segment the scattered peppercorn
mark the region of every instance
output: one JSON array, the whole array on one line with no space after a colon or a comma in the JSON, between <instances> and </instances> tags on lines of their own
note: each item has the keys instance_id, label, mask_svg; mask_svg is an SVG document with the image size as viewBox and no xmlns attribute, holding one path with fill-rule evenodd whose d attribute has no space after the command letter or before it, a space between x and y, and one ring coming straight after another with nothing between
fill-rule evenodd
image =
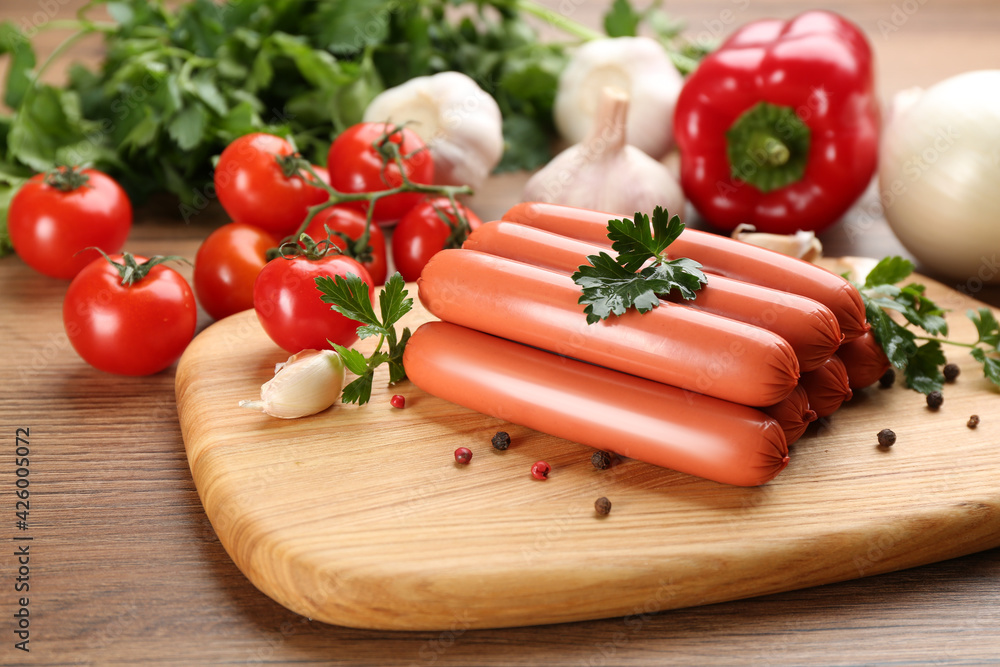
<instances>
[{"instance_id":1,"label":"scattered peppercorn","mask_svg":"<svg viewBox=\"0 0 1000 667\"><path fill-rule=\"evenodd\" d=\"M391 406L395 408L401 409L405 407L405 397L397 394L392 396L390 400Z\"/></svg>"},{"instance_id":2,"label":"scattered peppercorn","mask_svg":"<svg viewBox=\"0 0 1000 667\"><path fill-rule=\"evenodd\" d=\"M979 425L980 421L980 416L973 414L975 415L971 415L967 423L967 427L971 429L975 429Z\"/></svg>"},{"instance_id":3,"label":"scattered peppercorn","mask_svg":"<svg viewBox=\"0 0 1000 667\"><path fill-rule=\"evenodd\" d=\"M469 463L472 457L472 451L465 447L460 447L455 450L454 454L456 462L463 465Z\"/></svg>"},{"instance_id":4,"label":"scattered peppercorn","mask_svg":"<svg viewBox=\"0 0 1000 667\"><path fill-rule=\"evenodd\" d=\"M504 431L498 431L493 437L491 441L492 445L496 450L503 451L507 450L511 443L511 439L508 433Z\"/></svg>"},{"instance_id":5,"label":"scattered peppercorn","mask_svg":"<svg viewBox=\"0 0 1000 667\"><path fill-rule=\"evenodd\" d=\"M593 453L591 460L593 467L599 470L604 470L610 468L613 461L612 456L609 452L603 451L598 451Z\"/></svg>"},{"instance_id":6,"label":"scattered peppercorn","mask_svg":"<svg viewBox=\"0 0 1000 667\"><path fill-rule=\"evenodd\" d=\"M953 363L947 363L943 368L943 374L946 382L954 382L960 373L960 369L958 365Z\"/></svg>"},{"instance_id":7,"label":"scattered peppercorn","mask_svg":"<svg viewBox=\"0 0 1000 667\"><path fill-rule=\"evenodd\" d=\"M531 474L535 479L546 480L551 469L550 465L543 461L538 461L531 467Z\"/></svg>"},{"instance_id":8,"label":"scattered peppercorn","mask_svg":"<svg viewBox=\"0 0 1000 667\"><path fill-rule=\"evenodd\" d=\"M878 444L882 447L890 447L894 445L896 441L896 434L891 429L883 429L877 434Z\"/></svg>"},{"instance_id":9,"label":"scattered peppercorn","mask_svg":"<svg viewBox=\"0 0 1000 667\"><path fill-rule=\"evenodd\" d=\"M895 381L896 374L894 368L890 368L880 377L879 382L881 388L888 388L892 387Z\"/></svg>"},{"instance_id":10,"label":"scattered peppercorn","mask_svg":"<svg viewBox=\"0 0 1000 667\"><path fill-rule=\"evenodd\" d=\"M611 509L611 502L605 497L599 497L595 502L595 510L598 515L605 516L609 514Z\"/></svg>"},{"instance_id":11,"label":"scattered peppercorn","mask_svg":"<svg viewBox=\"0 0 1000 667\"><path fill-rule=\"evenodd\" d=\"M933 391L928 393L926 397L926 402L928 407L933 410L937 410L943 403L943 394L939 391Z\"/></svg>"}]
</instances>

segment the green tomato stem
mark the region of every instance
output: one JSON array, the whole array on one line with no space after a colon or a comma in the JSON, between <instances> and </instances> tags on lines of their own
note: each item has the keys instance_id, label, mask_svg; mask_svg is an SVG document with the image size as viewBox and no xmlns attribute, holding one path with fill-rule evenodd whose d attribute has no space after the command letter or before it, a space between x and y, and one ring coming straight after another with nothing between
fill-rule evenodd
<instances>
[{"instance_id":1,"label":"green tomato stem","mask_svg":"<svg viewBox=\"0 0 1000 667\"><path fill-rule=\"evenodd\" d=\"M366 246L370 235L370 228L373 221L372 216L376 202L380 199L402 193L417 193L447 196L451 199L460 194L473 194L473 189L468 186L429 185L411 181L402 168L402 158L397 155L395 159L399 165L402 182L398 186L385 190L355 193L343 193L323 181L309 164L304 162L300 168L300 172L306 172L312 178L306 179L312 184L325 190L329 195L329 199L325 202L309 207L307 215L293 237L298 238L308 227L317 214L332 206L346 202L365 201L369 202L365 231L363 237ZM464 219L459 209L455 208L459 216Z\"/></svg>"}]
</instances>

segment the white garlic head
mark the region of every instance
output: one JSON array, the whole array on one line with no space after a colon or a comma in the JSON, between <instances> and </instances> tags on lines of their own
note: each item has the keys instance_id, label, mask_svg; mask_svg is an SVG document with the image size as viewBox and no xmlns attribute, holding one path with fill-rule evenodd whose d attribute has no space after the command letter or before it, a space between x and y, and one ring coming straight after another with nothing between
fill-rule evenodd
<instances>
[{"instance_id":1,"label":"white garlic head","mask_svg":"<svg viewBox=\"0 0 1000 667\"><path fill-rule=\"evenodd\" d=\"M522 194L522 201L542 201L630 216L638 211L651 212L657 205L683 218L685 201L682 190L666 166L640 150L625 143L625 125L629 107L628 97L621 91L609 88L601 92L599 112L588 136L580 143L565 150L529 179Z\"/></svg>"},{"instance_id":2,"label":"white garlic head","mask_svg":"<svg viewBox=\"0 0 1000 667\"><path fill-rule=\"evenodd\" d=\"M406 124L427 144L435 162L435 183L447 185L468 185L476 189L482 184L500 161L504 148L501 112L495 100L478 86L472 78L460 72L444 72L430 76L416 77L375 97L365 111L364 121Z\"/></svg>"},{"instance_id":3,"label":"white garlic head","mask_svg":"<svg viewBox=\"0 0 1000 667\"><path fill-rule=\"evenodd\" d=\"M683 81L663 47L655 40L645 37L620 37L589 41L576 50L560 77L554 108L554 119L560 133L569 143L580 143L596 123L600 93L606 87L622 90L632 101L627 120L626 142L656 159L664 158L673 145L672 129L674 109Z\"/></svg>"}]
</instances>

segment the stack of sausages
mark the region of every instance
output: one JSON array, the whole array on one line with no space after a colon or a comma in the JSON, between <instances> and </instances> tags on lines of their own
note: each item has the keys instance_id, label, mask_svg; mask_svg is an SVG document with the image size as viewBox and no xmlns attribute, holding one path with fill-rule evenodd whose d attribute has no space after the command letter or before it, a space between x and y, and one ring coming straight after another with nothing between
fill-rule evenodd
<instances>
[{"instance_id":1,"label":"stack of sausages","mask_svg":"<svg viewBox=\"0 0 1000 667\"><path fill-rule=\"evenodd\" d=\"M625 456L724 483L753 487L773 479L788 464L788 445L800 438L810 421L830 414L851 397L851 389L874 383L889 366L869 329L861 296L848 281L817 266L732 239L687 229L666 249L670 257L687 257L701 263L709 281L691 302L667 295L659 306L644 314L632 311L588 326L579 298L581 291L569 276L592 255L610 251L606 222L615 215L551 204L523 203L474 231L461 249L441 251L430 260L418 281L419 299L441 321L425 324L412 334L403 361L410 380L427 392L485 414Z\"/></svg>"}]
</instances>

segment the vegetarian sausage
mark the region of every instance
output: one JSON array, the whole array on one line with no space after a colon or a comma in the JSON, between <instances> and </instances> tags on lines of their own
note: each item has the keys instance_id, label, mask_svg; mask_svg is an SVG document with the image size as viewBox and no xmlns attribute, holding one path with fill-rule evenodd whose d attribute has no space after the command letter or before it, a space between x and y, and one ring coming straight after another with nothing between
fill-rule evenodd
<instances>
[{"instance_id":1,"label":"vegetarian sausage","mask_svg":"<svg viewBox=\"0 0 1000 667\"><path fill-rule=\"evenodd\" d=\"M761 485L776 476L789 462L787 446L780 425L760 411L570 359L445 322L430 322L419 327L409 340L402 359L410 380L427 393L488 415L586 445L723 483L745 486Z\"/></svg>"},{"instance_id":2,"label":"vegetarian sausage","mask_svg":"<svg viewBox=\"0 0 1000 667\"><path fill-rule=\"evenodd\" d=\"M807 393L810 408L816 413L817 417L825 417L831 415L846 401L851 399L853 394L850 388L846 368L838 356L834 355L821 367L802 375L799 384Z\"/></svg>"},{"instance_id":3,"label":"vegetarian sausage","mask_svg":"<svg viewBox=\"0 0 1000 667\"><path fill-rule=\"evenodd\" d=\"M810 263L733 239L686 228L669 247L667 253L671 258L687 257L701 263L706 271L811 298L827 306L837 318L845 341L853 340L868 330L864 305L856 288L842 277ZM540 202L529 202L516 205L504 214L503 219L609 247L612 243L607 237L607 221L621 216L612 214Z\"/></svg>"},{"instance_id":4,"label":"vegetarian sausage","mask_svg":"<svg viewBox=\"0 0 1000 667\"><path fill-rule=\"evenodd\" d=\"M751 406L769 406L785 398L795 387L800 371L789 343L768 330L667 302L645 313L633 311L590 325L578 300L581 291L568 275L471 250L451 249L436 253L424 268L418 281L419 299L437 318L532 346L688 390Z\"/></svg>"},{"instance_id":5,"label":"vegetarian sausage","mask_svg":"<svg viewBox=\"0 0 1000 667\"><path fill-rule=\"evenodd\" d=\"M761 410L766 414L776 420L783 431L788 445L794 444L804 433L809 424L817 418L817 414L809 406L807 393L802 386L797 386L793 392L781 402Z\"/></svg>"},{"instance_id":6,"label":"vegetarian sausage","mask_svg":"<svg viewBox=\"0 0 1000 667\"><path fill-rule=\"evenodd\" d=\"M868 332L858 338L842 345L837 354L845 366L851 389L855 390L867 387L879 380L891 365L888 358L872 332Z\"/></svg>"},{"instance_id":7,"label":"vegetarian sausage","mask_svg":"<svg viewBox=\"0 0 1000 667\"><path fill-rule=\"evenodd\" d=\"M708 273L708 283L698 290L695 300L684 300L676 295L665 297L671 301L764 328L784 338L794 350L802 372L816 369L837 350L842 338L839 326L832 312L820 303L802 296ZM513 222L495 221L485 224L472 232L463 247L570 274L587 261L587 256L608 250L604 247Z\"/></svg>"}]
</instances>

